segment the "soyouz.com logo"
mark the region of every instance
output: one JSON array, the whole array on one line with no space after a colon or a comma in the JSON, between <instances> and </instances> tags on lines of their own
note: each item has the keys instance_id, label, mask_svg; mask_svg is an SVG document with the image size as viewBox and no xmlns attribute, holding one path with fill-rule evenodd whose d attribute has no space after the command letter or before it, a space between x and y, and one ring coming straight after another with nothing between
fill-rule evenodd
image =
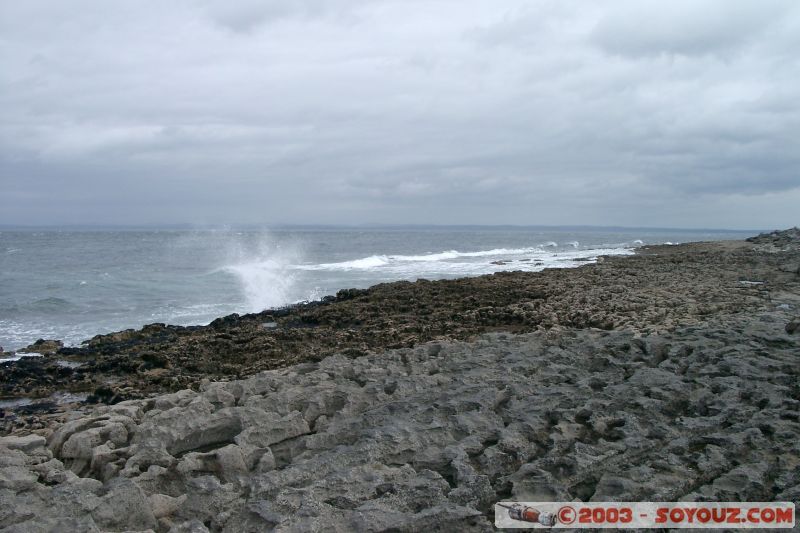
<instances>
[{"instance_id":1,"label":"soyouz.com logo","mask_svg":"<svg viewBox=\"0 0 800 533\"><path fill-rule=\"evenodd\" d=\"M795 504L790 502L569 502L500 502L495 505L495 525L499 528L544 528L555 529L608 528L621 529L644 528L682 528L705 529L732 528L740 529L783 528L790 529L795 527Z\"/></svg>"}]
</instances>

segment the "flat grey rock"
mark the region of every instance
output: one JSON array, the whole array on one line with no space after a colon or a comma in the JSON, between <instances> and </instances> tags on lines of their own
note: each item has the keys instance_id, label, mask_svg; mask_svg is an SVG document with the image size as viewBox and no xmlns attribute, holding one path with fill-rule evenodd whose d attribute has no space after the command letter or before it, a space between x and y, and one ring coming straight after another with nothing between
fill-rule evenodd
<instances>
[{"instance_id":1,"label":"flat grey rock","mask_svg":"<svg viewBox=\"0 0 800 533\"><path fill-rule=\"evenodd\" d=\"M160 532L249 531L493 531L493 503L503 500L747 500L796 499L800 482L797 460L800 455L800 337L783 332L787 309L715 316L706 323L642 337L634 332L566 329L521 335L487 334L467 343L442 342L355 358L338 355L230 382L204 383L201 388L113 406L98 406L58 428L47 441L37 436L0 438L0 496L5 504L0 512L0 531L102 531L151 530Z\"/></svg>"}]
</instances>

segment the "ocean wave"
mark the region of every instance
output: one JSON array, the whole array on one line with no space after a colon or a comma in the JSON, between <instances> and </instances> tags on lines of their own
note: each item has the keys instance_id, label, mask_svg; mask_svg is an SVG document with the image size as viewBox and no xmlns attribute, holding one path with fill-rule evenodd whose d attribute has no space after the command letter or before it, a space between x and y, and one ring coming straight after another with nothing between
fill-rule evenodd
<instances>
[{"instance_id":1,"label":"ocean wave","mask_svg":"<svg viewBox=\"0 0 800 533\"><path fill-rule=\"evenodd\" d=\"M460 252L456 250L452 250L434 253L415 255L375 255L347 261L306 265L293 265L296 270L341 270L372 269L400 263L436 263L462 258L497 257L529 254L543 251L539 248L523 248L513 249L499 248L488 250L469 252Z\"/></svg>"},{"instance_id":2,"label":"ocean wave","mask_svg":"<svg viewBox=\"0 0 800 533\"><path fill-rule=\"evenodd\" d=\"M464 257L480 257L503 256L518 255L542 251L540 248L521 248L513 249L499 248L489 250L470 252L460 252L453 250L436 253L417 255L395 255L389 256L391 259L399 261L438 261L454 259Z\"/></svg>"},{"instance_id":3,"label":"ocean wave","mask_svg":"<svg viewBox=\"0 0 800 533\"><path fill-rule=\"evenodd\" d=\"M257 312L264 309L282 306L291 301L290 292L294 283L294 277L287 270L287 265L282 261L274 259L246 262L226 266L220 269L237 277L242 287L249 311Z\"/></svg>"},{"instance_id":4,"label":"ocean wave","mask_svg":"<svg viewBox=\"0 0 800 533\"><path fill-rule=\"evenodd\" d=\"M20 359L30 357L40 357L44 356L40 353L30 352L28 353L21 353L10 356L4 357L0 357L0 364L7 362L19 361Z\"/></svg>"},{"instance_id":5,"label":"ocean wave","mask_svg":"<svg viewBox=\"0 0 800 533\"><path fill-rule=\"evenodd\" d=\"M514 264L526 266L520 259L534 262L530 264L537 265L573 261L577 258L592 257L627 253L628 247L600 248L591 250L578 250L580 244L576 241L565 244L573 249L560 252L537 247L508 249L504 248L470 252L461 252L454 250L418 255L374 255L362 258L332 263L308 264L292 265L293 269L307 271L319 271L384 270L388 272L397 272L408 273L419 272L436 274L438 271L444 274L455 273L466 275L483 273L502 270L496 267ZM480 259L488 259L479 261L455 261L459 259ZM557 243L546 243L547 248L558 247ZM489 258L498 260L493 263Z\"/></svg>"},{"instance_id":6,"label":"ocean wave","mask_svg":"<svg viewBox=\"0 0 800 533\"><path fill-rule=\"evenodd\" d=\"M301 243L293 240L280 240L267 233L231 232L223 232L214 236L221 238L220 242L215 241L218 251L210 255L218 267L211 271L212 275L221 272L234 278L240 287L242 299L241 303L230 306L229 312L258 312L268 308L274 308L286 305L297 299L296 273L290 266L297 263L301 256ZM186 246L206 245L207 234L198 234L185 241Z\"/></svg>"},{"instance_id":7,"label":"ocean wave","mask_svg":"<svg viewBox=\"0 0 800 533\"><path fill-rule=\"evenodd\" d=\"M46 297L22 304L20 307L22 311L30 312L55 313L65 312L74 308L75 304L67 299L56 297Z\"/></svg>"},{"instance_id":8,"label":"ocean wave","mask_svg":"<svg viewBox=\"0 0 800 533\"><path fill-rule=\"evenodd\" d=\"M225 314L231 309L235 308L238 302L218 302L209 304L198 304L178 306L169 305L160 307L150 314L151 321L164 321L186 326L195 324L207 320L209 321Z\"/></svg>"},{"instance_id":9,"label":"ocean wave","mask_svg":"<svg viewBox=\"0 0 800 533\"><path fill-rule=\"evenodd\" d=\"M390 257L383 255L374 255L367 257L348 261L332 263L323 263L315 265L295 265L295 268L302 270L339 270L362 269L369 269L378 267L390 263Z\"/></svg>"},{"instance_id":10,"label":"ocean wave","mask_svg":"<svg viewBox=\"0 0 800 533\"><path fill-rule=\"evenodd\" d=\"M124 323L117 327L98 328L98 324L94 322L75 324L66 324L59 320L47 317L39 317L31 319L20 317L13 318L0 318L0 344L6 351L19 349L29 345L39 338L46 339L59 339L63 341L65 346L74 346L100 332L106 333L117 330L124 329Z\"/></svg>"}]
</instances>

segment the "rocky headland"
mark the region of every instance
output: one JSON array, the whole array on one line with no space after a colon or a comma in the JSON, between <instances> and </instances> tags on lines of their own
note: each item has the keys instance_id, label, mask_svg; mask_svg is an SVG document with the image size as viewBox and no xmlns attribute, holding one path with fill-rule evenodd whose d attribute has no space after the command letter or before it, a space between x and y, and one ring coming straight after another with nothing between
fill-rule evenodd
<instances>
[{"instance_id":1,"label":"rocky headland","mask_svg":"<svg viewBox=\"0 0 800 533\"><path fill-rule=\"evenodd\" d=\"M0 423L0 531L492 531L493 505L498 500L800 500L800 232L795 229L742 241L646 247L632 257L610 258L577 269L506 273L462 280L382 284L366 290L346 290L320 302L252 315L224 317L205 327L183 328L161 325L96 337L76 349L45 340L28 348L44 356L0 365L0 382L6 403ZM54 395L72 394L72 402L59 402Z\"/></svg>"}]
</instances>

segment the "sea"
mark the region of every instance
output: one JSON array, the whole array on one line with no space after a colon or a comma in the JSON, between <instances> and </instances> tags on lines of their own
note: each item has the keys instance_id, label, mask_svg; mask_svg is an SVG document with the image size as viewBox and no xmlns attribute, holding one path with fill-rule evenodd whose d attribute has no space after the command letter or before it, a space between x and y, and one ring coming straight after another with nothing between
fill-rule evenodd
<instances>
[{"instance_id":1,"label":"sea","mask_svg":"<svg viewBox=\"0 0 800 533\"><path fill-rule=\"evenodd\" d=\"M156 322L180 325L201 325L223 315L253 312L321 298L344 288L365 288L385 281L473 277L500 271L538 271L548 268L568 268L588 264L600 255L630 255L641 245L745 238L757 232L692 230L548 227L312 227L193 229L0 229L0 345L6 352L27 346L38 339L59 339L74 346L93 336Z\"/></svg>"}]
</instances>

